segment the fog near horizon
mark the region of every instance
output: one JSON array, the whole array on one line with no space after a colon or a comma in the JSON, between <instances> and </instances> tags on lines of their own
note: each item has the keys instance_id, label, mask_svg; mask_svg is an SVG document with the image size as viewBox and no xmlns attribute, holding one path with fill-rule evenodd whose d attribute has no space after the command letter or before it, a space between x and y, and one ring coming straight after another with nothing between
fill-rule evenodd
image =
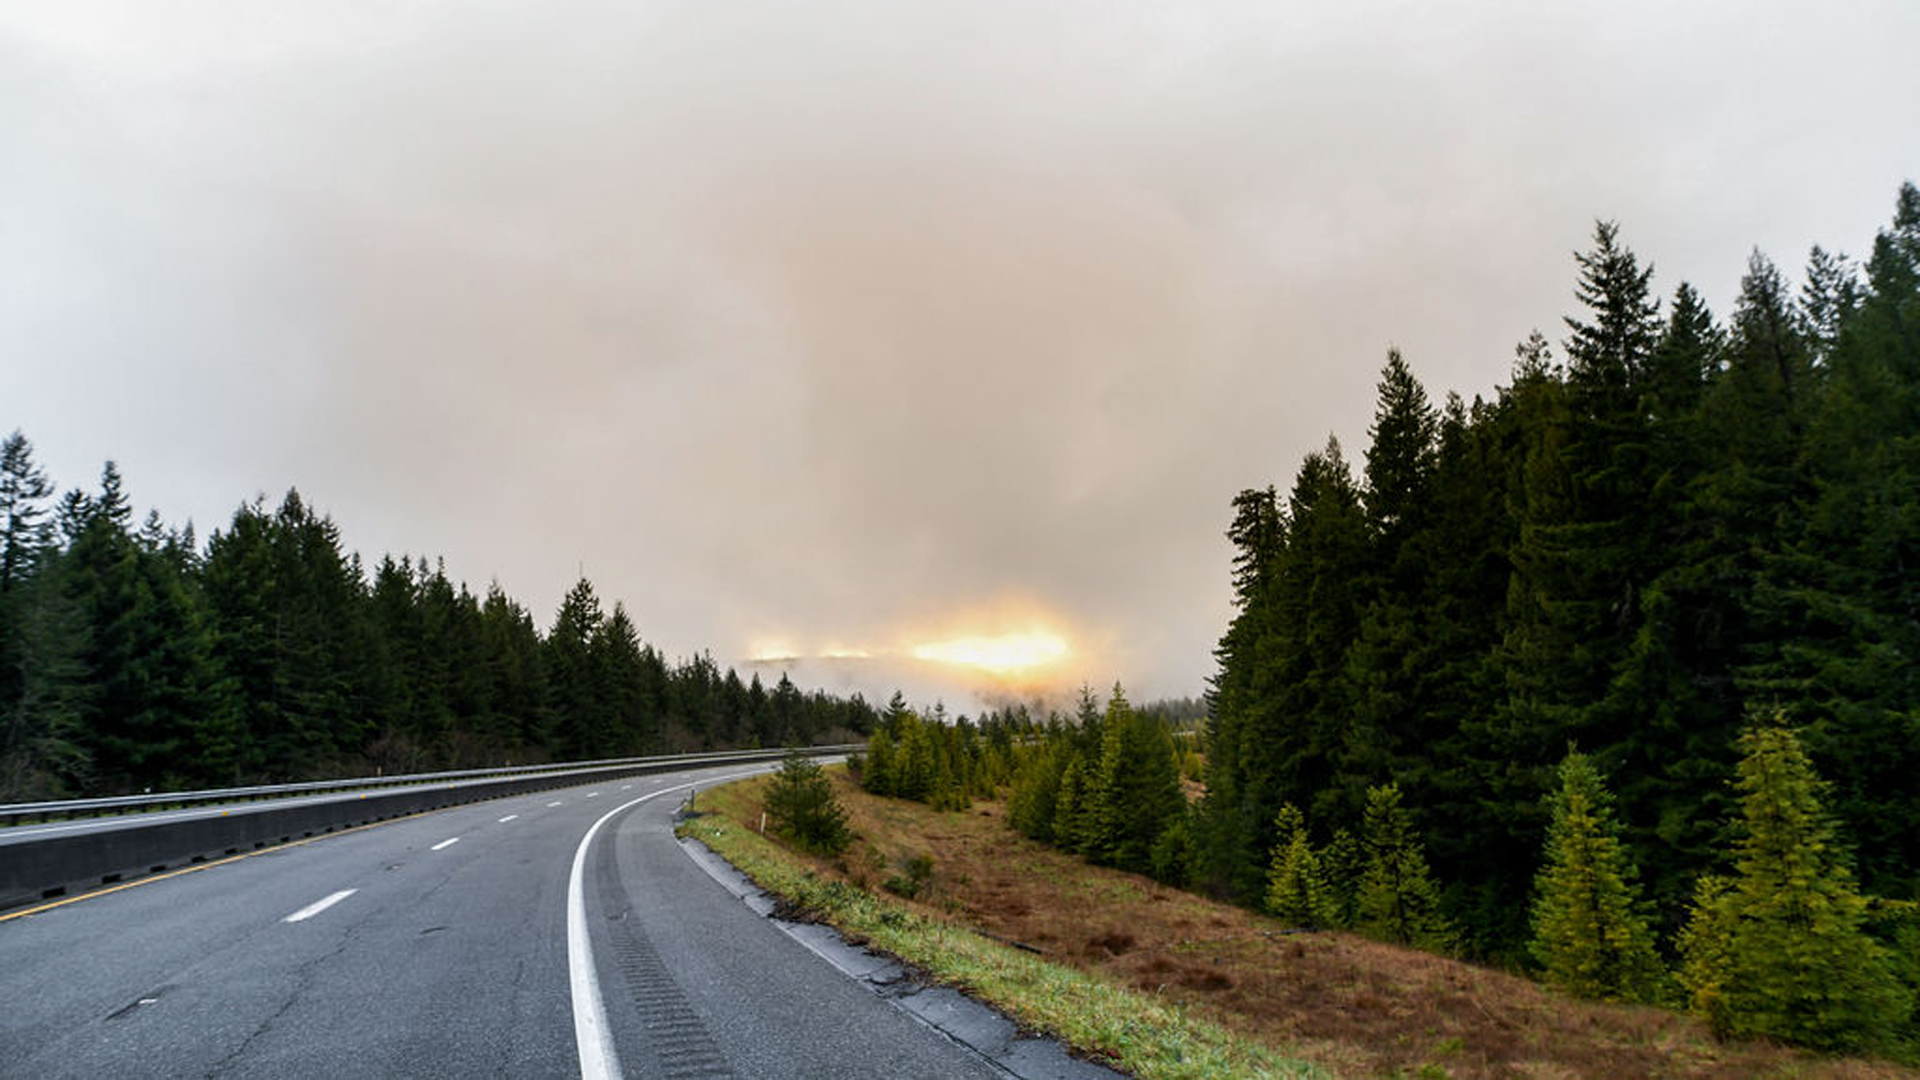
<instances>
[{"instance_id":1,"label":"fog near horizon","mask_svg":"<svg viewBox=\"0 0 1920 1080\"><path fill-rule=\"evenodd\" d=\"M1796 275L1810 244L1863 254L1902 180L1920 175L1919 9L1904 3L1312 4L820 3L806 5L338 3L320 7L172 1L65 4L0 15L0 355L6 392L0 430L23 429L60 485L92 487L103 458L120 462L136 504L209 532L246 499L298 487L364 555L427 553L477 590L495 579L543 622L582 572L665 653L791 669L803 685L945 697L1125 684L1135 699L1199 694L1228 615L1228 502L1242 487L1288 484L1301 456L1335 434L1358 463L1386 350L1398 345L1433 396L1489 394L1532 328L1558 339L1595 218L1617 219L1663 295L1689 279L1724 317L1754 245ZM1010 634L1044 635L1068 651L1009 682L916 650Z\"/></svg>"}]
</instances>

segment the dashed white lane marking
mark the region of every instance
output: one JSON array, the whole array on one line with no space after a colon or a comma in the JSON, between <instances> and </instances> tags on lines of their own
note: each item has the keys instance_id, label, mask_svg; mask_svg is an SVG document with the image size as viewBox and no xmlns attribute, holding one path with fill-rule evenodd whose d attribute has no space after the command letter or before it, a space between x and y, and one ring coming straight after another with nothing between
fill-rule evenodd
<instances>
[{"instance_id":1,"label":"dashed white lane marking","mask_svg":"<svg viewBox=\"0 0 1920 1080\"><path fill-rule=\"evenodd\" d=\"M346 889L334 893L303 908L285 917L283 921L287 923L294 923L308 919L322 912L357 892L357 889Z\"/></svg>"},{"instance_id":2,"label":"dashed white lane marking","mask_svg":"<svg viewBox=\"0 0 1920 1080\"><path fill-rule=\"evenodd\" d=\"M548 808L558 807L564 804L562 801L554 801L546 804Z\"/></svg>"},{"instance_id":3,"label":"dashed white lane marking","mask_svg":"<svg viewBox=\"0 0 1920 1080\"><path fill-rule=\"evenodd\" d=\"M567 946L570 992L581 1080L605 1080L623 1075L609 1025L594 965L585 912L583 878L588 849L596 833L606 822L626 809L668 793L707 784L719 783L768 771L770 767L673 786L643 795L611 809L590 826L577 848L571 867L567 901Z\"/></svg>"},{"instance_id":4,"label":"dashed white lane marking","mask_svg":"<svg viewBox=\"0 0 1920 1080\"><path fill-rule=\"evenodd\" d=\"M510 814L499 819L498 818L498 823L506 823L516 819L520 815L514 814Z\"/></svg>"},{"instance_id":5,"label":"dashed white lane marking","mask_svg":"<svg viewBox=\"0 0 1920 1080\"><path fill-rule=\"evenodd\" d=\"M600 793L597 791L586 793L586 798L590 798L597 797Z\"/></svg>"},{"instance_id":6,"label":"dashed white lane marking","mask_svg":"<svg viewBox=\"0 0 1920 1080\"><path fill-rule=\"evenodd\" d=\"M622 785L620 790L630 790L632 786L631 784L625 784L627 785Z\"/></svg>"},{"instance_id":7,"label":"dashed white lane marking","mask_svg":"<svg viewBox=\"0 0 1920 1080\"><path fill-rule=\"evenodd\" d=\"M437 851L444 849L458 842L461 837L453 837L432 846L430 850Z\"/></svg>"}]
</instances>

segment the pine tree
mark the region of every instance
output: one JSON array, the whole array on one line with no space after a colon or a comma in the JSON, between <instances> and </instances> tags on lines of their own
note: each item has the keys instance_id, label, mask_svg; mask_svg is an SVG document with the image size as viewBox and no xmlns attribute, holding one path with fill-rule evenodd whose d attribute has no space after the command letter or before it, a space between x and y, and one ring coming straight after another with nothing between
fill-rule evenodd
<instances>
[{"instance_id":1,"label":"pine tree","mask_svg":"<svg viewBox=\"0 0 1920 1080\"><path fill-rule=\"evenodd\" d=\"M28 775L43 774L38 762L42 755L31 748L45 738L46 726L41 720L30 721L21 708L37 659L30 659L29 653L44 654L48 643L45 617L30 612L26 594L43 555L49 548L45 520L46 502L56 489L42 469L33 461L31 443L17 430L0 443L0 717L8 718L0 728L0 790L20 790L28 786ZM36 700L44 700L44 692L36 688Z\"/></svg>"},{"instance_id":2,"label":"pine tree","mask_svg":"<svg viewBox=\"0 0 1920 1080\"><path fill-rule=\"evenodd\" d=\"M1802 336L1814 350L1816 361L1825 362L1839 345L1841 329L1851 318L1863 298L1863 290L1852 262L1843 254L1829 253L1817 245L1811 249L1798 307L1799 327Z\"/></svg>"},{"instance_id":3,"label":"pine tree","mask_svg":"<svg viewBox=\"0 0 1920 1080\"><path fill-rule=\"evenodd\" d=\"M1050 830L1057 846L1069 852L1079 853L1085 851L1086 831L1086 817L1083 804L1087 770L1084 761L1077 753L1073 753L1062 772L1054 807L1054 815Z\"/></svg>"},{"instance_id":4,"label":"pine tree","mask_svg":"<svg viewBox=\"0 0 1920 1080\"><path fill-rule=\"evenodd\" d=\"M1380 940L1437 951L1452 949L1456 935L1439 910L1439 890L1432 879L1419 838L1396 785L1390 783L1369 789L1362 842L1367 862L1357 888L1355 930Z\"/></svg>"},{"instance_id":5,"label":"pine tree","mask_svg":"<svg viewBox=\"0 0 1920 1080\"><path fill-rule=\"evenodd\" d=\"M1719 843L1718 824L1728 806L1716 802L1733 767L1731 748L1743 711L1733 672L1744 661L1747 587L1732 570L1718 521L1696 498L1712 449L1702 426L1701 403L1725 356L1726 338L1695 290L1683 282L1675 292L1667 322L1654 351L1642 403L1648 419L1651 482L1646 509L1647 544L1641 557L1656 570L1640 594L1641 621L1599 712L1612 719L1624 736L1610 747L1621 804L1632 811L1625 838L1639 849L1648 887L1664 911L1679 911L1698 867L1711 858Z\"/></svg>"},{"instance_id":6,"label":"pine tree","mask_svg":"<svg viewBox=\"0 0 1920 1080\"><path fill-rule=\"evenodd\" d=\"M1725 1036L1736 1029L1736 1019L1729 1009L1729 981L1734 978L1739 921L1732 879L1710 873L1699 878L1693 892L1689 916L1675 936L1674 947L1682 963L1675 976L1684 991L1690 1011L1704 1021L1716 1035Z\"/></svg>"},{"instance_id":7,"label":"pine tree","mask_svg":"<svg viewBox=\"0 0 1920 1080\"><path fill-rule=\"evenodd\" d=\"M895 749L892 738L883 726L871 735L861 771L861 782L864 789L870 793L883 796L895 794Z\"/></svg>"},{"instance_id":8,"label":"pine tree","mask_svg":"<svg viewBox=\"0 0 1920 1080\"><path fill-rule=\"evenodd\" d=\"M896 745L893 793L899 797L916 801L926 801L933 792L938 779L933 738L927 723L909 709L896 715L892 724Z\"/></svg>"},{"instance_id":9,"label":"pine tree","mask_svg":"<svg viewBox=\"0 0 1920 1080\"><path fill-rule=\"evenodd\" d=\"M127 528L132 516L117 467L110 461L103 470L99 495L74 503L86 509L70 547L59 560L59 583L64 598L85 624L85 648L79 661L96 684L96 692L85 696L84 722L76 731L100 783L114 790L184 786L232 781L238 730L229 690L212 658L213 639L199 596L182 580L176 562L162 551L151 550Z\"/></svg>"},{"instance_id":10,"label":"pine tree","mask_svg":"<svg viewBox=\"0 0 1920 1080\"><path fill-rule=\"evenodd\" d=\"M1434 591L1441 561L1458 558L1461 552L1436 548L1434 532L1441 506L1434 489L1439 463L1440 416L1398 352L1392 350L1380 380L1370 446L1366 455L1364 497L1372 550L1367 566L1365 609L1342 676L1350 701L1349 720L1336 756L1335 788L1344 790L1351 810L1363 805L1362 790L1381 776L1392 775L1420 802L1436 785L1430 748L1453 734L1433 709L1431 671L1436 649L1445 646L1439 598Z\"/></svg>"},{"instance_id":11,"label":"pine tree","mask_svg":"<svg viewBox=\"0 0 1920 1080\"><path fill-rule=\"evenodd\" d=\"M1657 999L1663 972L1639 896L1634 868L1620 838L1609 796L1596 769L1586 755L1570 752L1559 769L1561 786L1551 799L1551 815L1542 868L1535 882L1531 950L1550 982L1581 997L1643 1002Z\"/></svg>"},{"instance_id":12,"label":"pine tree","mask_svg":"<svg viewBox=\"0 0 1920 1080\"><path fill-rule=\"evenodd\" d=\"M45 502L56 490L44 470L33 461L32 444L17 429L0 444L0 594L9 593L24 582L38 553L46 544L43 518L47 510Z\"/></svg>"},{"instance_id":13,"label":"pine tree","mask_svg":"<svg viewBox=\"0 0 1920 1080\"><path fill-rule=\"evenodd\" d=\"M1824 788L1793 731L1776 723L1756 725L1740 738L1738 839L1732 880L1702 885L1689 923L1679 942L1683 964L1680 976L1694 1011L1724 1035L1774 1037L1819 1049L1847 1052L1887 1049L1912 1012L1913 1000L1894 978L1886 951L1863 930L1866 902L1856 890L1834 827L1823 805Z\"/></svg>"},{"instance_id":14,"label":"pine tree","mask_svg":"<svg viewBox=\"0 0 1920 1080\"><path fill-rule=\"evenodd\" d=\"M1337 828L1320 856L1322 867L1328 886L1331 926L1352 927L1358 918L1358 900L1368 861L1365 846L1359 837L1346 828Z\"/></svg>"},{"instance_id":15,"label":"pine tree","mask_svg":"<svg viewBox=\"0 0 1920 1080\"><path fill-rule=\"evenodd\" d=\"M1087 761L1080 800L1079 850L1094 862L1115 866L1127 814L1131 808L1125 805L1121 785L1124 772L1129 765L1126 742L1131 715L1124 696L1116 685L1114 697L1104 715L1097 753Z\"/></svg>"},{"instance_id":16,"label":"pine tree","mask_svg":"<svg viewBox=\"0 0 1920 1080\"><path fill-rule=\"evenodd\" d=\"M1765 651L1742 673L1758 693L1787 705L1817 763L1833 784L1831 806L1848 826L1862 886L1884 896L1907 896L1920 891L1920 790L1910 780L1920 765L1920 741L1912 718L1920 712L1920 686L1911 675L1920 663L1920 554L1920 369L1920 190L1909 184L1901 189L1893 223L1876 237L1860 302L1841 320L1836 343L1820 369L1820 393L1802 444L1799 529L1760 569L1753 592L1756 621L1792 647Z\"/></svg>"},{"instance_id":17,"label":"pine tree","mask_svg":"<svg viewBox=\"0 0 1920 1080\"><path fill-rule=\"evenodd\" d=\"M1278 840L1272 854L1266 907L1271 914L1293 926L1315 929L1336 925L1338 920L1334 900L1318 855L1310 843L1304 818L1296 807L1289 803L1282 806L1275 824Z\"/></svg>"},{"instance_id":18,"label":"pine tree","mask_svg":"<svg viewBox=\"0 0 1920 1080\"><path fill-rule=\"evenodd\" d=\"M1269 595L1285 545L1285 527L1274 488L1243 490L1233 501L1233 518L1226 535L1234 550L1231 588L1236 614L1214 652L1219 668L1209 687L1205 796L1193 821L1193 876L1201 886L1218 897L1244 893L1257 832L1253 818L1263 784L1270 781L1261 732L1266 722L1265 670L1273 615Z\"/></svg>"},{"instance_id":19,"label":"pine tree","mask_svg":"<svg viewBox=\"0 0 1920 1080\"><path fill-rule=\"evenodd\" d=\"M1397 348L1389 350L1388 360L1381 374L1364 473L1365 484L1364 501L1370 526L1390 550L1398 547L1407 534L1417 529L1430 504L1429 487L1435 466L1438 416L1426 393Z\"/></svg>"},{"instance_id":20,"label":"pine tree","mask_svg":"<svg viewBox=\"0 0 1920 1080\"><path fill-rule=\"evenodd\" d=\"M605 751L619 757L646 753L653 749L657 720L652 703L646 700L643 672L642 648L637 631L623 604L616 601L612 610L596 629L590 648L597 695L606 719L609 742Z\"/></svg>"},{"instance_id":21,"label":"pine tree","mask_svg":"<svg viewBox=\"0 0 1920 1080\"><path fill-rule=\"evenodd\" d=\"M1483 943L1511 947L1525 939L1525 895L1544 823L1539 798L1551 788L1551 770L1583 716L1578 705L1592 701L1579 686L1581 669L1569 660L1578 655L1585 626L1575 603L1576 577L1568 569L1578 556L1568 533L1575 516L1575 486L1569 449L1573 429L1567 388L1544 336L1536 331L1517 348L1513 382L1492 419L1502 475L1503 526L1495 534L1503 543L1507 568L1493 631L1496 638L1478 668L1465 668L1466 678L1478 680L1479 709L1462 715L1457 751L1463 763L1450 803L1464 822L1450 847L1458 865L1469 871L1477 934Z\"/></svg>"},{"instance_id":22,"label":"pine tree","mask_svg":"<svg viewBox=\"0 0 1920 1080\"><path fill-rule=\"evenodd\" d=\"M499 753L503 759L525 759L532 748L545 746L546 690L540 662L541 638L530 614L496 583L491 583L481 609L481 636L483 660L490 686L487 698L492 715L482 723L487 730L497 733Z\"/></svg>"},{"instance_id":23,"label":"pine tree","mask_svg":"<svg viewBox=\"0 0 1920 1080\"><path fill-rule=\"evenodd\" d=\"M91 636L83 608L64 593L57 555L45 560L33 577L12 594L13 642L10 658L15 695L5 703L5 752L0 756L0 800L29 801L78 796L92 788L96 776L85 727L95 710L99 687L88 664Z\"/></svg>"},{"instance_id":24,"label":"pine tree","mask_svg":"<svg viewBox=\"0 0 1920 1080\"><path fill-rule=\"evenodd\" d=\"M610 741L609 725L600 697L596 692L592 646L604 618L598 598L590 582L583 577L570 589L555 616L555 623L547 638L546 671L556 728L556 755L565 761L601 758Z\"/></svg>"},{"instance_id":25,"label":"pine tree","mask_svg":"<svg viewBox=\"0 0 1920 1080\"><path fill-rule=\"evenodd\" d=\"M830 782L819 765L797 749L789 752L766 789L764 804L770 822L778 833L804 849L830 857L844 852L853 839L847 825L847 812L839 803Z\"/></svg>"}]
</instances>

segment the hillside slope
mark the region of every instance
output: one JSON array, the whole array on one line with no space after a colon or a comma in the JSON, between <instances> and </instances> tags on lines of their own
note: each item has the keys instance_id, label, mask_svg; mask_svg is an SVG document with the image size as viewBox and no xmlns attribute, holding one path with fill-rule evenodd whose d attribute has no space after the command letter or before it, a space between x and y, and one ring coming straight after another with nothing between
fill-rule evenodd
<instances>
[{"instance_id":1,"label":"hillside slope","mask_svg":"<svg viewBox=\"0 0 1920 1080\"><path fill-rule=\"evenodd\" d=\"M829 861L793 855L824 880L844 882L936 919L971 928L1061 964L1132 989L1341 1075L1562 1076L1749 1076L1898 1077L1916 1074L1884 1062L1824 1059L1768 1044L1717 1044L1701 1025L1670 1011L1575 1001L1518 976L1339 933L1291 931L1274 920L1159 885L1143 877L1106 870L1026 840L1005 826L1003 805L983 802L966 812L935 812L919 804L869 796L834 769L836 790L858 839L844 857ZM759 780L701 795L700 806L751 830L759 827ZM918 855L931 858L931 870L909 899L893 891L913 887L909 865Z\"/></svg>"}]
</instances>

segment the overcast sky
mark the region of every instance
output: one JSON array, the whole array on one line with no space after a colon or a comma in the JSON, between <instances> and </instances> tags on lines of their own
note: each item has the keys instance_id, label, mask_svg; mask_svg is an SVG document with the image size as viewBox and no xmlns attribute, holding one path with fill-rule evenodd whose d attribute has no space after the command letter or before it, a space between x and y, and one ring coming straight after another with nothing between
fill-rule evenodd
<instances>
[{"instance_id":1,"label":"overcast sky","mask_svg":"<svg viewBox=\"0 0 1920 1080\"><path fill-rule=\"evenodd\" d=\"M1134 3L1123 0L755 3L64 0L0 8L0 431L22 428L62 487L93 486L103 459L119 461L138 507L217 529L241 500L297 488L339 523L356 551L435 554L478 591L494 578L545 622L581 569L669 655L900 649L957 635L1048 629L1075 650L1052 671L1067 683L1124 681L1136 698L1199 693L1228 614L1227 503L1241 487L1289 483L1302 455L1336 434L1359 461L1385 350L1397 344L1433 395L1486 393L1507 379L1514 345L1536 326L1557 340L1595 218L1617 219L1663 293L1690 279L1724 315L1754 245L1797 276L1810 244L1864 254L1903 179L1920 177L1920 5L1911 1ZM887 665L809 666L797 678L922 681Z\"/></svg>"}]
</instances>

